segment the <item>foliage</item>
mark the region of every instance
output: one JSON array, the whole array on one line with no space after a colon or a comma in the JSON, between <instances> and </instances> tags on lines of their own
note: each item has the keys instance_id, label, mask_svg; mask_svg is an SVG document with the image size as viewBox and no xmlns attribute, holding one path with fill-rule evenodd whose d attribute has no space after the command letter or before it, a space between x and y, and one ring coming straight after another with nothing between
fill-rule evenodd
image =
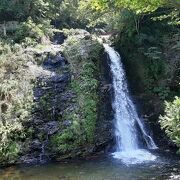
<instances>
[{"instance_id":1,"label":"foliage","mask_svg":"<svg viewBox=\"0 0 180 180\"><path fill-rule=\"evenodd\" d=\"M57 15L56 16L54 19L55 21L55 25L61 28L63 27L64 28L71 28L76 27L76 28L81 26L82 22L78 21L77 18L78 15L77 10L79 5L79 1L81 0L63 0L63 2L62 0L60 4L58 1L56 8ZM56 23L57 20L57 25Z\"/></svg>"},{"instance_id":2,"label":"foliage","mask_svg":"<svg viewBox=\"0 0 180 180\"><path fill-rule=\"evenodd\" d=\"M176 97L175 98L173 101L174 102L165 102L165 114L160 116L160 120L161 128L164 129L169 138L178 146L180 153L180 98Z\"/></svg>"},{"instance_id":3,"label":"foliage","mask_svg":"<svg viewBox=\"0 0 180 180\"><path fill-rule=\"evenodd\" d=\"M91 8L91 0L64 0L56 6L56 13L57 11L56 17L53 18L53 22L57 28L81 28L90 30L98 24L98 26L105 24L105 22L104 13L102 13Z\"/></svg>"},{"instance_id":4,"label":"foliage","mask_svg":"<svg viewBox=\"0 0 180 180\"><path fill-rule=\"evenodd\" d=\"M157 11L143 17L139 15L134 14L133 18L133 12L125 10L121 11L122 12L127 15L122 22L123 26L119 33L119 39L116 39L118 47L124 57L124 61L131 84L136 92L140 92L149 93L156 95L161 99L166 99L171 97L178 93L178 71L179 67L178 48L178 43L179 41L177 37L179 33L178 27L174 25L168 25L169 20L159 21L154 21L153 17L161 15L165 12ZM140 19L139 25L135 24L134 17L136 20ZM178 57L172 58L174 53Z\"/></svg>"},{"instance_id":5,"label":"foliage","mask_svg":"<svg viewBox=\"0 0 180 180\"><path fill-rule=\"evenodd\" d=\"M161 14L163 15L153 17L152 19L156 21L158 20L159 21L167 21L167 24L170 25L180 25L180 24L179 9L175 9L172 11L171 9L167 9L167 13Z\"/></svg>"},{"instance_id":6,"label":"foliage","mask_svg":"<svg viewBox=\"0 0 180 180\"><path fill-rule=\"evenodd\" d=\"M11 163L15 161L18 156L18 153L20 153L20 145L18 144L18 140L20 140L20 137L23 136L23 132L22 127L19 123L16 123L12 124L8 124L5 126L0 126L0 160L1 163L5 163L6 162Z\"/></svg>"},{"instance_id":7,"label":"foliage","mask_svg":"<svg viewBox=\"0 0 180 180\"><path fill-rule=\"evenodd\" d=\"M129 33L133 33L134 28L138 34L139 32L140 27L141 29L141 24L145 21L147 17L153 15L155 16L151 19L161 21L165 24L172 25L177 25L180 23L179 19L179 15L180 3L176 0L171 1L169 0L140 0L142 1L134 0L131 1L127 0L114 0L110 1L102 0L89 0L91 1L86 0L91 3L90 4L89 11L93 12L93 9L99 17L95 17L96 21L99 20L102 22L101 25L106 25L107 27L111 27L111 31L115 29L120 32L123 30L129 31ZM130 21L130 26L128 26L128 21L129 23ZM131 26L132 22L134 26ZM90 18L92 22L92 20L94 19ZM102 16L103 18L100 17ZM123 26L125 25L126 27Z\"/></svg>"},{"instance_id":8,"label":"foliage","mask_svg":"<svg viewBox=\"0 0 180 180\"><path fill-rule=\"evenodd\" d=\"M0 89L0 162L14 162L16 159L20 150L19 141L24 140L26 136L27 129L23 128L24 123L28 121L30 117L31 111L33 104L33 86L32 84L33 76L30 75L24 65L28 61L30 57L24 54L21 47L18 45L13 46L2 43L0 45L0 82L1 80Z\"/></svg>"},{"instance_id":9,"label":"foliage","mask_svg":"<svg viewBox=\"0 0 180 180\"><path fill-rule=\"evenodd\" d=\"M106 9L110 7L123 8L130 9L136 11L136 13L141 13L154 11L159 8L165 6L180 6L177 0L172 1L166 0L140 0L142 1L134 0L130 0L132 1L126 0L115 0L111 1L101 0L92 0L92 5L95 9L100 10Z\"/></svg>"},{"instance_id":10,"label":"foliage","mask_svg":"<svg viewBox=\"0 0 180 180\"><path fill-rule=\"evenodd\" d=\"M146 74L145 72L145 77L151 81L148 82L147 80L147 84L145 81L145 83L147 90L151 90L155 88L156 88L158 80L163 77L163 76L165 72L165 61L162 60L163 56L161 50L156 47L151 47L147 49L147 52L143 52L146 58L147 56L145 63L145 68ZM154 88L153 86L154 84Z\"/></svg>"},{"instance_id":11,"label":"foliage","mask_svg":"<svg viewBox=\"0 0 180 180\"><path fill-rule=\"evenodd\" d=\"M35 44L36 42L38 43L43 42L43 38L47 38L52 36L53 34L52 28L49 21L47 21L43 23L41 21L41 24L37 24L30 18L25 22L21 23L16 31L14 37L15 35L15 42L23 42L27 45Z\"/></svg>"},{"instance_id":12,"label":"foliage","mask_svg":"<svg viewBox=\"0 0 180 180\"><path fill-rule=\"evenodd\" d=\"M0 9L0 21L16 20L20 21L25 20L29 17L31 17L34 21L38 21L41 19L45 18L47 19L53 16L53 5L54 5L52 0L25 0L27 1L21 0L16 1L12 0L1 0Z\"/></svg>"}]
</instances>

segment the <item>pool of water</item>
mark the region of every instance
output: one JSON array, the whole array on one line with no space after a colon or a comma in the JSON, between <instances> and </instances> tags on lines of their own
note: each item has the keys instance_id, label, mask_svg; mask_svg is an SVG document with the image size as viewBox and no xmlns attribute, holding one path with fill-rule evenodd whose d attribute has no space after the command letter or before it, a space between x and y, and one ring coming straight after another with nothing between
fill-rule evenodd
<instances>
[{"instance_id":1,"label":"pool of water","mask_svg":"<svg viewBox=\"0 0 180 180\"><path fill-rule=\"evenodd\" d=\"M156 154L157 158L155 161L142 164L124 165L120 160L112 158L111 155L100 157L95 157L88 160L81 160L71 161L60 163L54 162L41 165L33 165L29 166L25 165L11 167L3 169L0 169L0 180L138 180L159 179L157 180L166 179L180 179L180 160L178 156L173 156L169 154Z\"/></svg>"}]
</instances>

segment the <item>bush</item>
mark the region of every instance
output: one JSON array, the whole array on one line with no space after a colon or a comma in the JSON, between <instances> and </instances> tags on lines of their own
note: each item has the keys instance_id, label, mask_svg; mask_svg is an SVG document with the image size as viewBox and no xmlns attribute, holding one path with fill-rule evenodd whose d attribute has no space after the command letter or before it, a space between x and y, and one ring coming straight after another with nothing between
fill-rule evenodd
<instances>
[{"instance_id":1,"label":"bush","mask_svg":"<svg viewBox=\"0 0 180 180\"><path fill-rule=\"evenodd\" d=\"M16 123L12 124L6 124L6 126L0 125L0 162L3 163L7 162L12 163L15 161L18 156L18 154L20 151L20 145L18 143L19 135L21 134L23 137L23 129L21 125L22 124Z\"/></svg>"},{"instance_id":2,"label":"bush","mask_svg":"<svg viewBox=\"0 0 180 180\"><path fill-rule=\"evenodd\" d=\"M12 46L4 43L0 43L0 103L0 163L9 163L14 162L20 153L22 141L24 141L27 137L27 130L24 126L24 123L30 119L31 112L33 105L33 81L34 77L30 74L25 65L33 57L27 56L29 55L23 53L21 46L17 45Z\"/></svg>"},{"instance_id":3,"label":"bush","mask_svg":"<svg viewBox=\"0 0 180 180\"><path fill-rule=\"evenodd\" d=\"M52 36L53 34L53 30L51 26L49 21L43 22L40 24L36 24L30 17L27 21L20 24L16 31L14 41L20 43L18 42L23 42L28 45L34 44L42 42L43 37L44 38L48 38Z\"/></svg>"},{"instance_id":4,"label":"bush","mask_svg":"<svg viewBox=\"0 0 180 180\"><path fill-rule=\"evenodd\" d=\"M169 138L176 144L179 149L178 153L179 152L180 154L180 98L176 96L173 102L165 102L165 113L163 117L161 114L159 121L161 125L161 128L164 129Z\"/></svg>"}]
</instances>

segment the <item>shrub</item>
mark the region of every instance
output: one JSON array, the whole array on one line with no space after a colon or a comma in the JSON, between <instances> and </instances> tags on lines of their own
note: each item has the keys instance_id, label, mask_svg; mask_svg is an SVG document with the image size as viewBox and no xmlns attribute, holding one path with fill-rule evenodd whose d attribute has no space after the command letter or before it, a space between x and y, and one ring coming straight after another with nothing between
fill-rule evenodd
<instances>
[{"instance_id":1,"label":"shrub","mask_svg":"<svg viewBox=\"0 0 180 180\"><path fill-rule=\"evenodd\" d=\"M180 98L176 96L173 102L165 102L165 114L160 116L160 120L159 121L161 125L161 128L164 129L169 138L176 144L179 149L179 154L180 152Z\"/></svg>"},{"instance_id":2,"label":"shrub","mask_svg":"<svg viewBox=\"0 0 180 180\"><path fill-rule=\"evenodd\" d=\"M3 163L7 162L11 163L15 161L18 156L18 154L20 151L20 145L18 143L19 136L22 135L23 137L23 129L21 125L22 124L16 123L12 124L6 124L6 126L0 125L0 162Z\"/></svg>"},{"instance_id":3,"label":"shrub","mask_svg":"<svg viewBox=\"0 0 180 180\"><path fill-rule=\"evenodd\" d=\"M23 53L21 46L17 45L12 46L6 44L0 43L0 101L0 163L10 163L15 161L18 156L20 152L22 143L28 135L26 131L28 130L24 127L24 123L30 119L31 112L33 105L33 81L34 77L30 74L25 65L33 57L27 56L29 55Z\"/></svg>"},{"instance_id":4,"label":"shrub","mask_svg":"<svg viewBox=\"0 0 180 180\"><path fill-rule=\"evenodd\" d=\"M53 35L53 31L49 21L43 22L41 24L37 24L30 18L25 22L20 23L20 24L15 33L15 39L14 37L15 42L23 42L28 45L34 44L42 42L42 40L44 37L48 38L52 36Z\"/></svg>"}]
</instances>

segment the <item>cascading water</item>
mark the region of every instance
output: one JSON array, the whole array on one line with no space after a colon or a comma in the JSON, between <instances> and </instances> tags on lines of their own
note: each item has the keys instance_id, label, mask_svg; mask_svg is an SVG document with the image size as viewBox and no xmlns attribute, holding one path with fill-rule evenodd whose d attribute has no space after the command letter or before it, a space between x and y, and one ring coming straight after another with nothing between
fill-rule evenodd
<instances>
[{"instance_id":1,"label":"cascading water","mask_svg":"<svg viewBox=\"0 0 180 180\"><path fill-rule=\"evenodd\" d=\"M108 53L111 62L110 66L113 79L114 99L112 104L114 112L115 125L116 147L116 152L112 153L114 157L122 160L123 163L128 164L132 164L141 163L147 161L151 161L156 159L156 157L146 150L139 147L139 140L137 130L137 125L141 131L141 133L146 144L148 149L156 149L157 147L149 134L146 131L143 124L137 114L135 106L132 101L129 95L125 74L121 60L120 56L113 48L106 44L104 44L105 51Z\"/></svg>"}]
</instances>

